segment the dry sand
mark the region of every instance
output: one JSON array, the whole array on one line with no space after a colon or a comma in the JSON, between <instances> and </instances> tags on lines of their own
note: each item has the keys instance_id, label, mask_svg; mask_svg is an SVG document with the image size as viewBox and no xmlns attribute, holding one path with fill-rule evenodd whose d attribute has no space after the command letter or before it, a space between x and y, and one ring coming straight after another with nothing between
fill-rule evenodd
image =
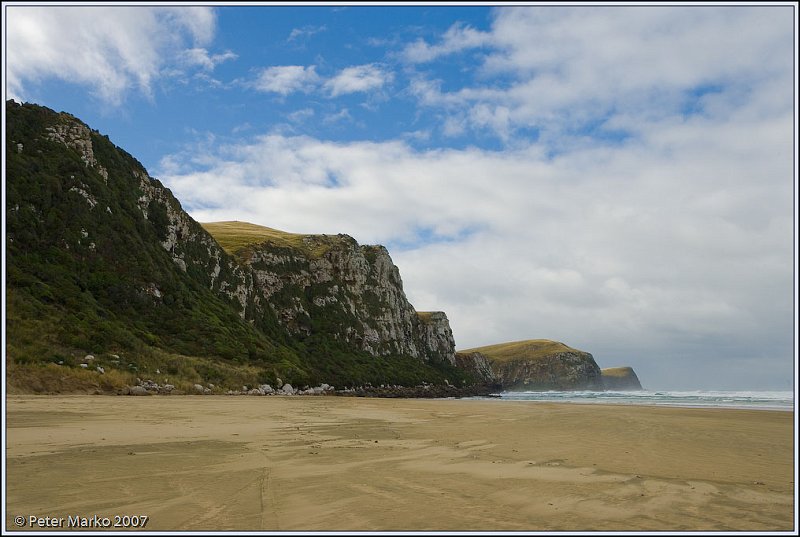
<instances>
[{"instance_id":1,"label":"dry sand","mask_svg":"<svg viewBox=\"0 0 800 537\"><path fill-rule=\"evenodd\" d=\"M364 399L335 397L233 397L199 396L126 397L82 396L34 397L14 396L7 399L7 528L15 531L14 516L63 518L63 530L72 516L148 515L146 530L511 530L534 531L561 530L722 530L791 531L794 523L793 413L789 412L587 405L475 400Z\"/></svg>"}]
</instances>

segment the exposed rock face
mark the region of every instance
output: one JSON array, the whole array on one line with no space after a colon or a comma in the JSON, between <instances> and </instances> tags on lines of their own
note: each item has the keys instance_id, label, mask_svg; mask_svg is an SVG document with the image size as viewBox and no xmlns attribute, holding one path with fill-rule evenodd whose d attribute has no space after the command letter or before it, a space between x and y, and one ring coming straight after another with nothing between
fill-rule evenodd
<instances>
[{"instance_id":1,"label":"exposed rock face","mask_svg":"<svg viewBox=\"0 0 800 537\"><path fill-rule=\"evenodd\" d=\"M637 375L631 367L615 367L611 368L602 368L601 373L602 384L605 390L619 391L638 390L643 389Z\"/></svg>"},{"instance_id":2,"label":"exposed rock face","mask_svg":"<svg viewBox=\"0 0 800 537\"><path fill-rule=\"evenodd\" d=\"M548 340L528 340L476 348L462 351L466 354L478 353L486 356L490 363L495 379L504 390L517 391L558 390L602 390L602 385L600 369L591 354L571 348L561 343Z\"/></svg>"},{"instance_id":3,"label":"exposed rock face","mask_svg":"<svg viewBox=\"0 0 800 537\"><path fill-rule=\"evenodd\" d=\"M498 379L505 389L512 390L580 390L603 389L600 377L600 371L591 354L582 352L566 352L547 356L537 360L518 360L497 365L494 369Z\"/></svg>"},{"instance_id":4,"label":"exposed rock face","mask_svg":"<svg viewBox=\"0 0 800 537\"><path fill-rule=\"evenodd\" d=\"M445 362L448 362L453 365L458 365L455 358L455 343L453 334L447 317L445 313L440 311L434 312L416 312L420 323L416 323L416 327L415 334L421 350L428 359L434 359Z\"/></svg>"},{"instance_id":5,"label":"exposed rock face","mask_svg":"<svg viewBox=\"0 0 800 537\"><path fill-rule=\"evenodd\" d=\"M157 180L152 178L143 170L133 170L133 176L138 183L141 195L137 201L144 218L155 224L160 234L159 239L163 248L169 253L176 266L183 272L191 271L194 276L201 279L211 289L221 294L238 305L240 317L245 318L248 300L253 293L252 275L234 262L205 230L185 212L169 190Z\"/></svg>"},{"instance_id":6,"label":"exposed rock face","mask_svg":"<svg viewBox=\"0 0 800 537\"><path fill-rule=\"evenodd\" d=\"M486 356L478 352L471 352L469 353L459 352L455 354L456 366L469 372L481 379L488 384L495 384L497 380L490 361Z\"/></svg>"},{"instance_id":7,"label":"exposed rock face","mask_svg":"<svg viewBox=\"0 0 800 537\"><path fill-rule=\"evenodd\" d=\"M75 121L69 121L53 125L47 128L48 136L51 140L58 141L75 150L80 154L82 160L86 166L96 168L98 172L104 179L107 183L108 177L108 172L103 166L99 164L95 158L91 138L91 133L88 127L76 119Z\"/></svg>"},{"instance_id":8,"label":"exposed rock face","mask_svg":"<svg viewBox=\"0 0 800 537\"><path fill-rule=\"evenodd\" d=\"M442 312L416 312L405 296L399 272L384 246L361 246L351 237L341 234L336 236L318 235L304 235L296 248L268 240L250 245L235 254L252 275L252 284L245 294L256 308L270 307L282 324L293 333L307 336L319 331L324 331L340 341L376 356L402 354L428 361L444 361L454 365L455 344L447 316ZM204 224L213 234L215 224Z\"/></svg>"}]
</instances>

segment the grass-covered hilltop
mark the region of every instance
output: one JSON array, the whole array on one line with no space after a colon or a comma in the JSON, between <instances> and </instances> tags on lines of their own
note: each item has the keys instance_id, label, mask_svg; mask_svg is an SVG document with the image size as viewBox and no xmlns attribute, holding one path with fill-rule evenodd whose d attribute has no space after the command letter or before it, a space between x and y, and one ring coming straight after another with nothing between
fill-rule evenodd
<instances>
[{"instance_id":1,"label":"grass-covered hilltop","mask_svg":"<svg viewBox=\"0 0 800 537\"><path fill-rule=\"evenodd\" d=\"M405 296L399 272L384 247L360 245L348 235L301 235L241 222L196 223L181 207L180 202L133 157L70 114L8 100L6 107L7 386L10 393L123 393L131 390L218 393L268 385L278 388L287 382L296 388L329 384L339 388L369 385L484 387L504 381L488 364L503 359L494 351L456 354L453 335L444 312L416 312Z\"/></svg>"},{"instance_id":2,"label":"grass-covered hilltop","mask_svg":"<svg viewBox=\"0 0 800 537\"><path fill-rule=\"evenodd\" d=\"M574 349L560 342L543 339L534 339L497 344L460 351L458 355L484 355L492 372L493 380L508 390L620 390L641 389L638 379L631 367L623 367L600 369L590 353Z\"/></svg>"}]
</instances>

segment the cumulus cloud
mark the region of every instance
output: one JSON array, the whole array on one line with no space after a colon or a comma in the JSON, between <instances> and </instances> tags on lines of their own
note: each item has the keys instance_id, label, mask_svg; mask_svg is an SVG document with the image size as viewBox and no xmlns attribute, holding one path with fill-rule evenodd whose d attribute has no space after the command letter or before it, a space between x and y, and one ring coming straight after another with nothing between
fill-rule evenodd
<instances>
[{"instance_id":1,"label":"cumulus cloud","mask_svg":"<svg viewBox=\"0 0 800 537\"><path fill-rule=\"evenodd\" d=\"M9 97L24 100L30 88L47 79L54 78L87 86L98 97L109 104L118 105L132 89L151 96L153 82L160 77L165 66L180 58L187 46L200 47L208 43L214 34L215 18L213 11L206 7L174 8L163 7L27 6L6 6L7 43L7 89Z\"/></svg>"},{"instance_id":2,"label":"cumulus cloud","mask_svg":"<svg viewBox=\"0 0 800 537\"><path fill-rule=\"evenodd\" d=\"M379 89L393 80L393 74L374 64L365 64L367 65L352 66L341 70L337 75L326 81L325 86L330 92L332 97L336 97L344 94L360 92L366 92L372 90Z\"/></svg>"},{"instance_id":3,"label":"cumulus cloud","mask_svg":"<svg viewBox=\"0 0 800 537\"><path fill-rule=\"evenodd\" d=\"M319 82L319 76L317 75L315 66L308 66L291 65L287 66L274 66L263 69L254 83L254 86L258 91L279 93L284 96L295 92L308 92L313 90Z\"/></svg>"}]
</instances>

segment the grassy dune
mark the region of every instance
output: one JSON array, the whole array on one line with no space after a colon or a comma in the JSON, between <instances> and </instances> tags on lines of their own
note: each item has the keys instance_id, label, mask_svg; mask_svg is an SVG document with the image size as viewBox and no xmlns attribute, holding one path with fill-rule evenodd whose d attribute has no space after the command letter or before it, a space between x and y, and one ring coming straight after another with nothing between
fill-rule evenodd
<instances>
[{"instance_id":1,"label":"grassy dune","mask_svg":"<svg viewBox=\"0 0 800 537\"><path fill-rule=\"evenodd\" d=\"M521 359L532 360L540 359L553 354L567 352L574 352L578 353L583 352L572 348L560 342L543 339L533 339L492 345L462 350L459 350L460 353L470 353L477 352L483 354L493 361L500 363Z\"/></svg>"}]
</instances>

